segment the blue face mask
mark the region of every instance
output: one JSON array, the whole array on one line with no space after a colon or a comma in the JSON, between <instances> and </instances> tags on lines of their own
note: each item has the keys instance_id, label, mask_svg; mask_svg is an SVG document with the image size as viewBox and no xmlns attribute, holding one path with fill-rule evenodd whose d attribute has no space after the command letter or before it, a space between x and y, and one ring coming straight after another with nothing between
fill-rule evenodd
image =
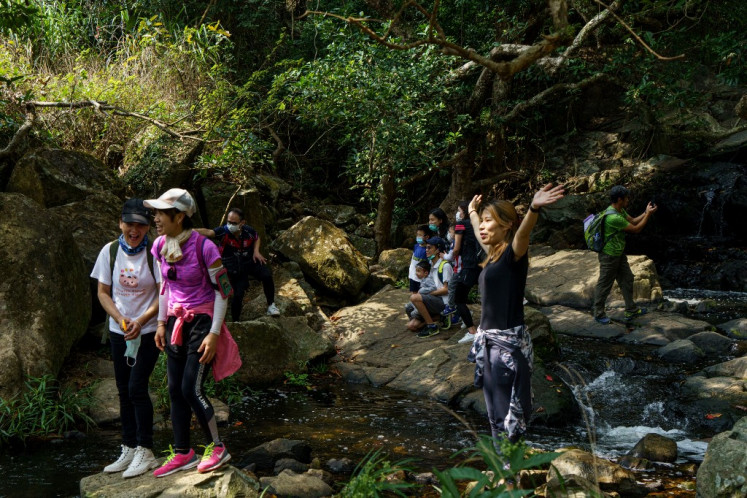
<instances>
[{"instance_id":1,"label":"blue face mask","mask_svg":"<svg viewBox=\"0 0 747 498\"><path fill-rule=\"evenodd\" d=\"M434 253L433 255L427 256L427 259L433 261L431 260L435 259L436 255Z\"/></svg>"},{"instance_id":2,"label":"blue face mask","mask_svg":"<svg viewBox=\"0 0 747 498\"><path fill-rule=\"evenodd\" d=\"M438 225L434 224L429 224L429 229L434 232L438 232Z\"/></svg>"},{"instance_id":3,"label":"blue face mask","mask_svg":"<svg viewBox=\"0 0 747 498\"><path fill-rule=\"evenodd\" d=\"M138 337L132 340L126 340L126 349L124 355L127 359L126 360L128 366L133 367L136 362L137 353L139 349L141 342L141 335L138 335ZM131 358L133 361L131 365L130 362Z\"/></svg>"},{"instance_id":4,"label":"blue face mask","mask_svg":"<svg viewBox=\"0 0 747 498\"><path fill-rule=\"evenodd\" d=\"M417 244L423 244L424 242L424 241L423 237L418 236L417 238L416 236L416 240Z\"/></svg>"}]
</instances>

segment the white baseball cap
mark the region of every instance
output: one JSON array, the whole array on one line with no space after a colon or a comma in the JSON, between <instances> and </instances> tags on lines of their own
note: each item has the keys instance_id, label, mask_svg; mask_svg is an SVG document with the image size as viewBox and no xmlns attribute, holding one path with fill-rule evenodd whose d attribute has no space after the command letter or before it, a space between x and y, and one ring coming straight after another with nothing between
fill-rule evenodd
<instances>
[{"instance_id":1,"label":"white baseball cap","mask_svg":"<svg viewBox=\"0 0 747 498\"><path fill-rule=\"evenodd\" d=\"M196 210L196 205L194 199L188 191L178 188L172 188L164 193L157 199L149 199L144 201L145 207L162 210L174 208L185 213L190 219Z\"/></svg>"}]
</instances>

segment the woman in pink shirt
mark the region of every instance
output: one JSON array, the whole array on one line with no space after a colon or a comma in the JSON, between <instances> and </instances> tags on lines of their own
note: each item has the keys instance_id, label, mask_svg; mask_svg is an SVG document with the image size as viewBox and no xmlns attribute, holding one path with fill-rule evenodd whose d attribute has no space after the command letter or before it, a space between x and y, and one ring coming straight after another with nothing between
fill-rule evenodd
<instances>
[{"instance_id":1,"label":"woman in pink shirt","mask_svg":"<svg viewBox=\"0 0 747 498\"><path fill-rule=\"evenodd\" d=\"M167 353L167 369L169 393L171 404L171 419L175 442L170 455L162 466L154 471L154 476L161 477L197 466L198 472L208 472L218 468L232 458L219 437L213 407L203 392L203 387L211 368L216 366L213 361L219 348L220 335L230 336L223 322L227 306L227 293L230 289L217 246L194 231L191 217L197 209L194 200L186 190L174 188L157 199L145 200L145 206L155 209L155 224L159 236L153 244L152 252L159 265L161 276L158 323L155 338L156 346ZM190 444L190 422L193 410L207 440L204 455L200 462Z\"/></svg>"}]
</instances>

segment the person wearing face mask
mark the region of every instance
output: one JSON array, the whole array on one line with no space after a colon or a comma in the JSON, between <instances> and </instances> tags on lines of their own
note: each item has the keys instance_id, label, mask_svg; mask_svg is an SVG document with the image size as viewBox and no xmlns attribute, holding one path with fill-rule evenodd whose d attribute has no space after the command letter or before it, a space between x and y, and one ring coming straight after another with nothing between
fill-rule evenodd
<instances>
[{"instance_id":1,"label":"person wearing face mask","mask_svg":"<svg viewBox=\"0 0 747 498\"><path fill-rule=\"evenodd\" d=\"M426 259L426 243L428 239L432 234L427 225L418 225L416 232L416 241L413 250L413 255L411 259L408 275L409 279L409 288L411 295L419 292L421 279L417 275L416 268L419 262Z\"/></svg>"},{"instance_id":2,"label":"person wearing face mask","mask_svg":"<svg viewBox=\"0 0 747 498\"><path fill-rule=\"evenodd\" d=\"M273 277L266 260L260 252L260 238L256 230L245 222L243 210L234 207L230 209L227 215L227 223L212 230L201 228L195 230L199 233L210 238L217 238L223 264L228 271L229 278L234 292L231 308L232 321L240 321L244 295L249 285L249 276L261 281L268 306L266 315L279 316L280 312L275 303L275 287Z\"/></svg>"},{"instance_id":3,"label":"person wearing face mask","mask_svg":"<svg viewBox=\"0 0 747 498\"><path fill-rule=\"evenodd\" d=\"M449 226L449 219L445 212L440 208L435 208L430 212L428 217L429 229L440 238L445 240L447 237Z\"/></svg>"},{"instance_id":4,"label":"person wearing face mask","mask_svg":"<svg viewBox=\"0 0 747 498\"><path fill-rule=\"evenodd\" d=\"M148 389L149 378L153 371L159 354L154 338L157 326L159 273L153 271L153 260L149 253L150 242L148 236L151 214L140 199L129 199L124 203L119 224L121 234L118 239L106 245L101 249L91 274L98 282L97 298L108 315L108 333L119 399L122 436L121 453L117 460L103 469L105 473L123 472L122 477L128 478L140 475L158 465L152 451L153 443L153 408Z\"/></svg>"}]
</instances>

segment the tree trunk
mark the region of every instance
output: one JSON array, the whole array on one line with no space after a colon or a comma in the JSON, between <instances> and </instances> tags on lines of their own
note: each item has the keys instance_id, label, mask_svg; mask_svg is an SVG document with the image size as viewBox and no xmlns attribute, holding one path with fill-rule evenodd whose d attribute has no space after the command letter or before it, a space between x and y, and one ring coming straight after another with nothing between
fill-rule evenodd
<instances>
[{"instance_id":1,"label":"tree trunk","mask_svg":"<svg viewBox=\"0 0 747 498\"><path fill-rule=\"evenodd\" d=\"M377 258L382 251L390 248L391 244L391 230L395 197L395 188L394 175L392 174L391 167L387 167L385 172L381 178L379 188L379 199L376 218L374 225L374 236L376 244L376 254Z\"/></svg>"}]
</instances>

